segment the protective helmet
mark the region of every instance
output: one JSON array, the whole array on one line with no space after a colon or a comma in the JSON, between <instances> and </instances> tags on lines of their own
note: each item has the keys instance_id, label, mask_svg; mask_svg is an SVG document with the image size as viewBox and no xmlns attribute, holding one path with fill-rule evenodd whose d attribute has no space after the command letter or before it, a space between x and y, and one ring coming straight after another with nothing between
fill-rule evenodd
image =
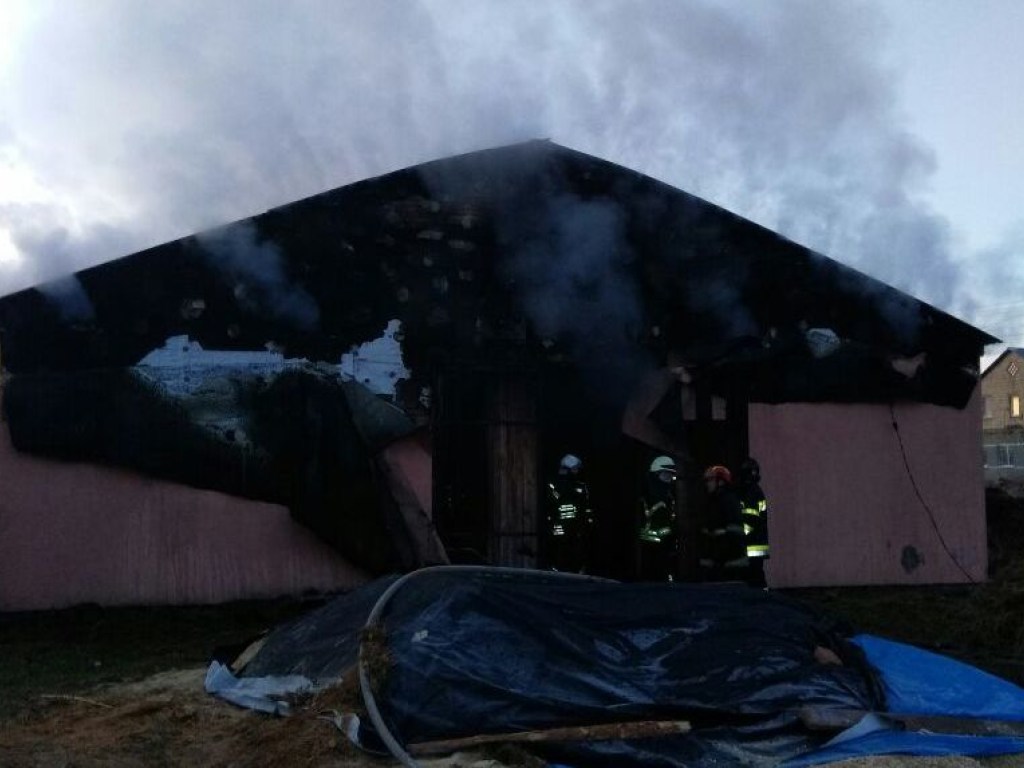
<instances>
[{"instance_id":1,"label":"protective helmet","mask_svg":"<svg viewBox=\"0 0 1024 768\"><path fill-rule=\"evenodd\" d=\"M562 457L560 464L560 471L564 473L571 472L578 472L582 465L582 460L573 454L567 454Z\"/></svg>"},{"instance_id":2,"label":"protective helmet","mask_svg":"<svg viewBox=\"0 0 1024 768\"><path fill-rule=\"evenodd\" d=\"M672 473L676 473L676 466L675 462L671 457L662 455L655 458L650 465L649 470L652 473L668 472Z\"/></svg>"},{"instance_id":3,"label":"protective helmet","mask_svg":"<svg viewBox=\"0 0 1024 768\"><path fill-rule=\"evenodd\" d=\"M732 479L729 469L721 465L714 465L707 468L704 474L704 479L707 480L715 479L727 483L731 483Z\"/></svg>"},{"instance_id":4,"label":"protective helmet","mask_svg":"<svg viewBox=\"0 0 1024 768\"><path fill-rule=\"evenodd\" d=\"M758 462L752 458L747 458L742 463L740 467L740 477L743 482L752 483L758 483L760 480L760 468Z\"/></svg>"}]
</instances>

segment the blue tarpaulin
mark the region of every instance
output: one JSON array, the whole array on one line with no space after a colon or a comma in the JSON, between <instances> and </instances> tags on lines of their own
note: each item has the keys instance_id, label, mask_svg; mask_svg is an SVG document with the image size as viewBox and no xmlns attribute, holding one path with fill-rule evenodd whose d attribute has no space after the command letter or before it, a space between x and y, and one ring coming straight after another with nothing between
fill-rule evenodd
<instances>
[{"instance_id":1,"label":"blue tarpaulin","mask_svg":"<svg viewBox=\"0 0 1024 768\"><path fill-rule=\"evenodd\" d=\"M885 693L886 711L896 714L932 715L1007 721L1024 721L1024 689L974 667L944 656L899 643L868 635L859 635L852 638L878 673ZM823 748L789 760L783 764L788 768L816 765L848 758L884 754L921 755L963 755L978 756L1024 753L1024 738L1000 736L971 736L907 731L895 726L883 717L871 717L835 738Z\"/></svg>"}]
</instances>

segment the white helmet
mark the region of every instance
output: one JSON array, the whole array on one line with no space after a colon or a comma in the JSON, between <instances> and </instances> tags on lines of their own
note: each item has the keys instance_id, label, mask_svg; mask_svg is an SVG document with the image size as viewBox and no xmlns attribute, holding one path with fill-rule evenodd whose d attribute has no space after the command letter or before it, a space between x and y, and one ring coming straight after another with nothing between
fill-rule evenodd
<instances>
[{"instance_id":1,"label":"white helmet","mask_svg":"<svg viewBox=\"0 0 1024 768\"><path fill-rule=\"evenodd\" d=\"M676 473L676 466L675 462L671 457L662 455L655 458L650 465L649 470L652 473L668 472L672 473Z\"/></svg>"},{"instance_id":2,"label":"white helmet","mask_svg":"<svg viewBox=\"0 0 1024 768\"><path fill-rule=\"evenodd\" d=\"M578 472L582 465L582 460L573 454L567 454L562 457L560 464L560 471L564 473L567 472Z\"/></svg>"}]
</instances>

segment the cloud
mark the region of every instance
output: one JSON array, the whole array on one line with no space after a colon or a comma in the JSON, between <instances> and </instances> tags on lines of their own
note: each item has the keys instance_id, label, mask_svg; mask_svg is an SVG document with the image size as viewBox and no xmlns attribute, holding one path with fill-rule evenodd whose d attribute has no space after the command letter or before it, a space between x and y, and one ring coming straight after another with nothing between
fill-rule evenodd
<instances>
[{"instance_id":1,"label":"cloud","mask_svg":"<svg viewBox=\"0 0 1024 768\"><path fill-rule=\"evenodd\" d=\"M962 266L951 254L950 225L921 202L922 186L934 171L935 159L903 126L891 75L877 59L887 29L878 9L869 3L796 0L753 6L749 3L582 0L515 4L493 0L412 0L377 4L340 0L134 3L106 0L68 14L56 3L43 7L8 77L9 87L0 102L9 129L0 138L67 210L52 220L61 247L19 219L34 213L9 209L0 226L10 226L30 268L0 271L0 292L97 258L99 248L107 258L255 213L329 188L440 156L533 137L545 137L645 172L702 196L943 307L961 306Z\"/></svg>"},{"instance_id":2,"label":"cloud","mask_svg":"<svg viewBox=\"0 0 1024 768\"><path fill-rule=\"evenodd\" d=\"M974 259L980 267L968 271L968 292L977 299L965 316L984 330L1001 339L1009 346L1024 347L1024 221L994 246L979 252ZM999 346L995 352L1001 351L1003 347Z\"/></svg>"},{"instance_id":3,"label":"cloud","mask_svg":"<svg viewBox=\"0 0 1024 768\"><path fill-rule=\"evenodd\" d=\"M19 288L57 280L75 271L106 261L113 256L122 255L146 244L143 235L99 221L81 227L70 212L59 204L47 202L34 202L25 204L0 203L0 227L9 233L10 241L21 257L0 262L0 294Z\"/></svg>"}]
</instances>

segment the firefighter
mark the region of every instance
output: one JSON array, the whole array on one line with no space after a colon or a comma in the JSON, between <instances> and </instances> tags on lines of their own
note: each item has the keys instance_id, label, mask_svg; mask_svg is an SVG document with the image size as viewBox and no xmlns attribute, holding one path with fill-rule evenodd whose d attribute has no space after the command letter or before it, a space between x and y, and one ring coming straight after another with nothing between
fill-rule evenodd
<instances>
[{"instance_id":1,"label":"firefighter","mask_svg":"<svg viewBox=\"0 0 1024 768\"><path fill-rule=\"evenodd\" d=\"M676 492L677 470L675 460L665 455L656 457L650 464L645 491L641 499L641 515L638 538L639 556L639 574L641 579L649 581L672 581L674 577L677 536L676 531Z\"/></svg>"},{"instance_id":2,"label":"firefighter","mask_svg":"<svg viewBox=\"0 0 1024 768\"><path fill-rule=\"evenodd\" d=\"M747 458L741 465L736 489L742 505L743 523L746 545L746 552L749 562L748 584L761 588L766 588L764 569L765 562L770 556L768 536L768 504L764 493L760 485L760 466L754 458Z\"/></svg>"},{"instance_id":3,"label":"firefighter","mask_svg":"<svg viewBox=\"0 0 1024 768\"><path fill-rule=\"evenodd\" d=\"M706 524L703 529L703 550L700 562L710 580L746 580L749 563L746 553L746 544L744 535L742 505L733 487L731 472L721 464L707 467L704 478L708 502Z\"/></svg>"},{"instance_id":4,"label":"firefighter","mask_svg":"<svg viewBox=\"0 0 1024 768\"><path fill-rule=\"evenodd\" d=\"M555 570L579 573L586 572L588 552L594 520L590 502L588 486L581 477L583 466L582 460L573 454L567 454L561 459L557 476L547 484L545 546L546 566Z\"/></svg>"}]
</instances>

